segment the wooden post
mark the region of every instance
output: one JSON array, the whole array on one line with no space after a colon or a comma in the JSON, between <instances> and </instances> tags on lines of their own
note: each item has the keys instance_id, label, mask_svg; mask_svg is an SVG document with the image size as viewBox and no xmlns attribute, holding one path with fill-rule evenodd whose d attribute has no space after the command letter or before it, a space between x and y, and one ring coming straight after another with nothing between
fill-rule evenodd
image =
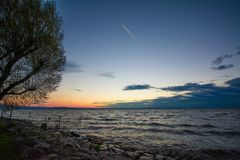
<instances>
[{"instance_id":1,"label":"wooden post","mask_svg":"<svg viewBox=\"0 0 240 160\"><path fill-rule=\"evenodd\" d=\"M11 105L10 109L10 113L9 117L11 120L12 117L13 107Z\"/></svg>"},{"instance_id":2,"label":"wooden post","mask_svg":"<svg viewBox=\"0 0 240 160\"><path fill-rule=\"evenodd\" d=\"M3 118L4 108L4 107L1 103L0 106L2 110L1 114L1 118Z\"/></svg>"},{"instance_id":3,"label":"wooden post","mask_svg":"<svg viewBox=\"0 0 240 160\"><path fill-rule=\"evenodd\" d=\"M29 112L29 116L28 119L30 123L31 112L30 110Z\"/></svg>"},{"instance_id":4,"label":"wooden post","mask_svg":"<svg viewBox=\"0 0 240 160\"><path fill-rule=\"evenodd\" d=\"M58 125L60 129L61 120L61 116L60 114L58 124Z\"/></svg>"},{"instance_id":5,"label":"wooden post","mask_svg":"<svg viewBox=\"0 0 240 160\"><path fill-rule=\"evenodd\" d=\"M2 109L1 118L3 118L4 114L4 109L2 105Z\"/></svg>"},{"instance_id":6,"label":"wooden post","mask_svg":"<svg viewBox=\"0 0 240 160\"><path fill-rule=\"evenodd\" d=\"M45 114L45 122L47 125L47 116Z\"/></svg>"},{"instance_id":7,"label":"wooden post","mask_svg":"<svg viewBox=\"0 0 240 160\"><path fill-rule=\"evenodd\" d=\"M79 117L79 120L78 125L79 123L78 129L81 129L81 117Z\"/></svg>"}]
</instances>

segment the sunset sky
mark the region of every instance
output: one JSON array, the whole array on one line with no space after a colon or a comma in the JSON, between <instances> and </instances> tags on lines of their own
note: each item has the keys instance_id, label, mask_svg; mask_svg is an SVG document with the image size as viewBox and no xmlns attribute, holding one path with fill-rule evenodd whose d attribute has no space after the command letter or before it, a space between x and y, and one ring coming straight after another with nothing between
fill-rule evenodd
<instances>
[{"instance_id":1,"label":"sunset sky","mask_svg":"<svg viewBox=\"0 0 240 160\"><path fill-rule=\"evenodd\" d=\"M223 92L234 93L231 97L238 97L240 91L239 86L240 68L240 57L239 53L240 39L240 1L226 0L180 0L70 0L57 0L57 9L63 20L64 40L63 44L67 61L63 75L63 80L57 92L51 94L47 103L40 105L49 106L90 107L103 106L114 104L114 106L128 105L133 103L140 106L144 103L152 102L163 97L174 97L198 90L198 94L204 86L205 91L210 89L217 93L221 90ZM169 88L171 86L191 86L190 89ZM239 99L230 98L232 104L239 102ZM215 84L218 86L206 85L203 84ZM223 99L229 99L229 97L223 96Z\"/></svg>"}]
</instances>

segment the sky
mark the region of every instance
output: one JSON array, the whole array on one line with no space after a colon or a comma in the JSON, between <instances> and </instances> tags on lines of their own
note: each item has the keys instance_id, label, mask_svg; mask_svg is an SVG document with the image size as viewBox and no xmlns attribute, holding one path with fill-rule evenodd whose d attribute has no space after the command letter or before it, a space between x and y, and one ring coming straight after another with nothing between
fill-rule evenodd
<instances>
[{"instance_id":1,"label":"sky","mask_svg":"<svg viewBox=\"0 0 240 160\"><path fill-rule=\"evenodd\" d=\"M63 17L64 40L63 44L67 61L61 84L57 91L51 94L49 100L42 105L48 106L83 107L168 107L190 107L235 106L240 103L240 88L239 84L240 70L240 24L240 1L232 0L120 0L56 0L57 12ZM202 94L212 97L211 103L205 103L210 99Z\"/></svg>"}]
</instances>

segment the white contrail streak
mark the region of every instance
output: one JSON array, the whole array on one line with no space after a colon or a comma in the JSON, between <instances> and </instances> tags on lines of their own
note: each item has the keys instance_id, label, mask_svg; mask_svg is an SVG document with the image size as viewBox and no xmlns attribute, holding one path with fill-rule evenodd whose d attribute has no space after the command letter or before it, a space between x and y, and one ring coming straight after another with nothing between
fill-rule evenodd
<instances>
[{"instance_id":1,"label":"white contrail streak","mask_svg":"<svg viewBox=\"0 0 240 160\"><path fill-rule=\"evenodd\" d=\"M135 40L137 40L133 33L124 25L122 23L121 25L126 32Z\"/></svg>"}]
</instances>

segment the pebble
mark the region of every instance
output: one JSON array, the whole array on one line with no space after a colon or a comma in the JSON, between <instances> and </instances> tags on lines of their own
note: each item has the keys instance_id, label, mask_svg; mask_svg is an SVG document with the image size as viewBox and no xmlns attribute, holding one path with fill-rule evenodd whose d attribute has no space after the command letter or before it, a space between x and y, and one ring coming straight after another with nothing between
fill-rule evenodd
<instances>
[{"instance_id":1,"label":"pebble","mask_svg":"<svg viewBox=\"0 0 240 160\"><path fill-rule=\"evenodd\" d=\"M62 160L62 157L55 153L52 153L48 155L48 160Z\"/></svg>"},{"instance_id":2,"label":"pebble","mask_svg":"<svg viewBox=\"0 0 240 160\"><path fill-rule=\"evenodd\" d=\"M152 158L150 157L144 156L142 156L138 159L141 160L152 160Z\"/></svg>"},{"instance_id":3,"label":"pebble","mask_svg":"<svg viewBox=\"0 0 240 160\"><path fill-rule=\"evenodd\" d=\"M49 149L50 147L50 145L44 142L38 141L37 141L35 145L32 147L36 148Z\"/></svg>"},{"instance_id":4,"label":"pebble","mask_svg":"<svg viewBox=\"0 0 240 160\"><path fill-rule=\"evenodd\" d=\"M155 160L166 160L166 157L162 155L158 155L158 153L155 157Z\"/></svg>"}]
</instances>

